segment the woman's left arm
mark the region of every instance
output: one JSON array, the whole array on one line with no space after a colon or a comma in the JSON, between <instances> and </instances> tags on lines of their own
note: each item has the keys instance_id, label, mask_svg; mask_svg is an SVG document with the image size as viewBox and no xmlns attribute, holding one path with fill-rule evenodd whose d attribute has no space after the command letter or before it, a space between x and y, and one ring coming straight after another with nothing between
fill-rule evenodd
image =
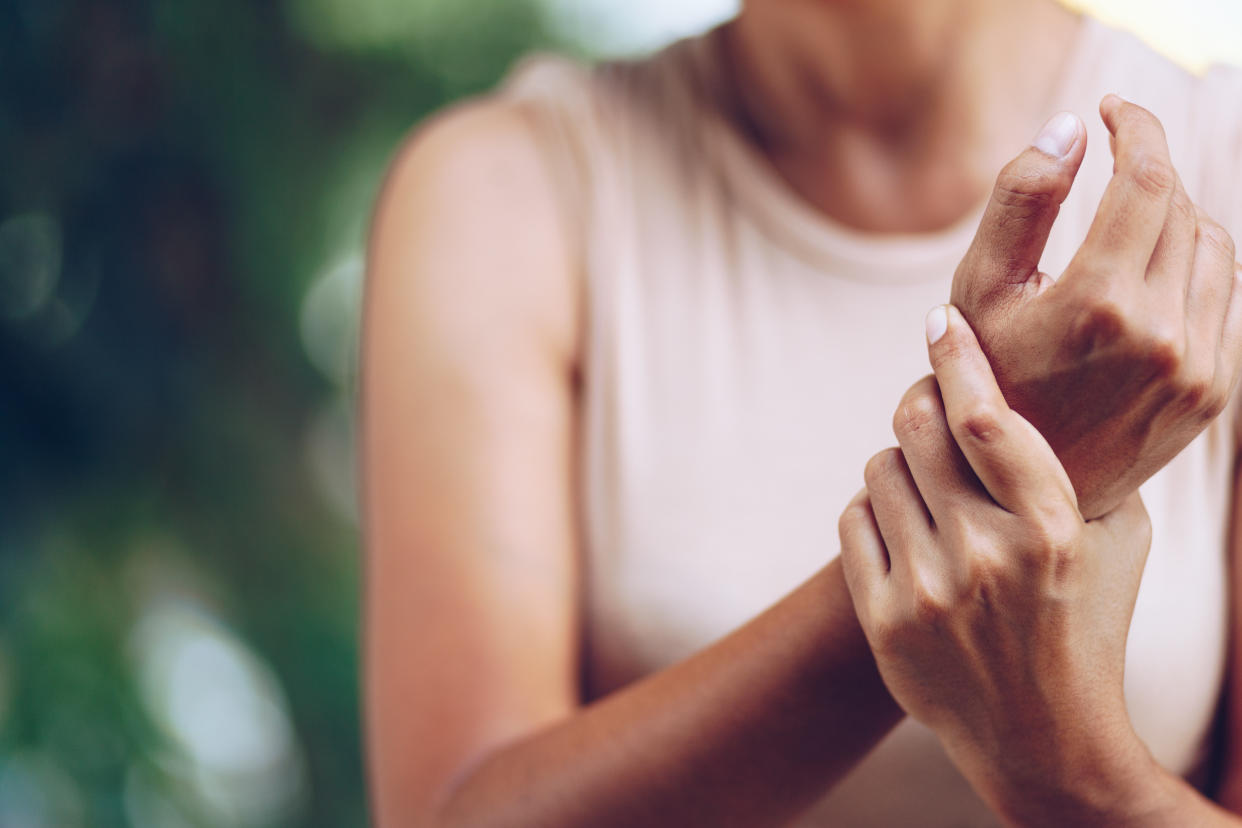
<instances>
[{"instance_id":1,"label":"woman's left arm","mask_svg":"<svg viewBox=\"0 0 1242 828\"><path fill-rule=\"evenodd\" d=\"M1157 764L1129 723L1123 692L1125 643L1150 540L1150 522L1136 493L1103 518L1084 522L1069 479L1049 445L1031 425L1008 407L971 329L954 307L935 308L928 318L929 348L935 375L918 382L903 398L893 421L900 447L878 454L866 467L866 487L841 518L842 559L851 597L887 688L904 709L936 732L954 762L994 810L1011 825L1242 825Z\"/></svg>"}]
</instances>

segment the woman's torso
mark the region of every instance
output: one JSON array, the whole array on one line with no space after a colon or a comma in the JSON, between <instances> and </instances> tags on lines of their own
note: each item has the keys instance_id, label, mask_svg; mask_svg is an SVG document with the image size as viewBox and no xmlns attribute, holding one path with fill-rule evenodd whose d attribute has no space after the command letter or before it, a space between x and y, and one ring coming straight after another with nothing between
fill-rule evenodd
<instances>
[{"instance_id":1,"label":"woman's torso","mask_svg":"<svg viewBox=\"0 0 1242 828\"><path fill-rule=\"evenodd\" d=\"M580 504L585 531L585 665L589 694L599 696L701 649L778 600L837 554L836 517L860 486L866 458L893 442L890 413L904 390L928 370L921 322L928 307L947 299L953 271L974 232L982 205L945 232L907 237L861 235L832 223L805 206L726 125L711 105L712 54L698 37L644 60L585 68L554 58L533 59L515 72L502 94L530 101L540 112L571 218L584 243L587 311L584 341ZM1142 489L1155 531L1127 652L1127 697L1136 728L1162 763L1183 774L1201 764L1223 677L1227 620L1225 537L1234 439L1230 418L1222 417ZM1242 202L1226 185L1242 181L1242 116L1242 78L1222 73L1204 81L1189 75L1120 32L1087 20L1049 108L1075 110L1089 126L1087 159L1050 239L1041 269L1059 275L1080 243L1111 172L1107 135L1095 114L1099 99L1111 90L1150 108L1165 124L1173 158L1192 198L1238 232ZM907 720L799 823L809 825L990 825L996 823L923 726Z\"/></svg>"}]
</instances>

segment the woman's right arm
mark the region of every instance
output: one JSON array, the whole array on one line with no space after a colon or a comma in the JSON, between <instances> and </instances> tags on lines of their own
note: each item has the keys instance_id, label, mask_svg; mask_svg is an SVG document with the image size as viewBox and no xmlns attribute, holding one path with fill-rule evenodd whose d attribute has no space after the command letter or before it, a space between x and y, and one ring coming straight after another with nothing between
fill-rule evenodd
<instances>
[{"instance_id":1,"label":"woman's right arm","mask_svg":"<svg viewBox=\"0 0 1242 828\"><path fill-rule=\"evenodd\" d=\"M574 510L575 390L580 318L577 258L526 113L511 104L484 103L449 114L422 131L394 164L378 206L370 254L363 347L362 452L366 544L365 649L366 731L375 813L379 825L754 825L782 823L815 800L873 746L902 716L885 690L854 614L839 564L828 565L759 617L694 656L588 705L580 705L578 555Z\"/></svg>"}]
</instances>

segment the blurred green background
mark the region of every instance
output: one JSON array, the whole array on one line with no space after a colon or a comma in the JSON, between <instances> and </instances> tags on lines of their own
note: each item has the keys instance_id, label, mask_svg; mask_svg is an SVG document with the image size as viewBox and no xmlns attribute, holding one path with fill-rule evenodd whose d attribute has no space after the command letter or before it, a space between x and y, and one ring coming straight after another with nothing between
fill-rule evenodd
<instances>
[{"instance_id":1,"label":"blurred green background","mask_svg":"<svg viewBox=\"0 0 1242 828\"><path fill-rule=\"evenodd\" d=\"M358 559L350 434L354 324L366 223L385 164L403 134L423 115L452 99L490 86L520 52L565 41L549 30L543 8L511 0L231 2L12 0L0 4L0 539L0 826L362 825L366 822L358 723Z\"/></svg>"},{"instance_id":2,"label":"blurred green background","mask_svg":"<svg viewBox=\"0 0 1242 828\"><path fill-rule=\"evenodd\" d=\"M359 552L352 471L352 411L356 326L367 222L384 167L404 133L429 111L494 84L520 53L545 46L589 55L649 48L729 14L731 0L602 0L8 0L0 5L0 666L0 826L352 826L366 822L358 717Z\"/></svg>"}]
</instances>

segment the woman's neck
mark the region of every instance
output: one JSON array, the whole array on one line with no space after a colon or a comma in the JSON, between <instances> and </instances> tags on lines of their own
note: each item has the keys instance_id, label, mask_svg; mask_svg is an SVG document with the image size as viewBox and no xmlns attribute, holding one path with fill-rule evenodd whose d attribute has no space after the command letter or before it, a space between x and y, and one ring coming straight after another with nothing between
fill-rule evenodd
<instances>
[{"instance_id":1,"label":"woman's neck","mask_svg":"<svg viewBox=\"0 0 1242 828\"><path fill-rule=\"evenodd\" d=\"M885 0L824 3L752 0L739 17L717 31L730 94L726 105L739 127L807 201L843 224L873 232L930 232L954 223L982 200L1001 165L1016 153L1048 114L1047 106L1080 18L1051 0Z\"/></svg>"}]
</instances>

